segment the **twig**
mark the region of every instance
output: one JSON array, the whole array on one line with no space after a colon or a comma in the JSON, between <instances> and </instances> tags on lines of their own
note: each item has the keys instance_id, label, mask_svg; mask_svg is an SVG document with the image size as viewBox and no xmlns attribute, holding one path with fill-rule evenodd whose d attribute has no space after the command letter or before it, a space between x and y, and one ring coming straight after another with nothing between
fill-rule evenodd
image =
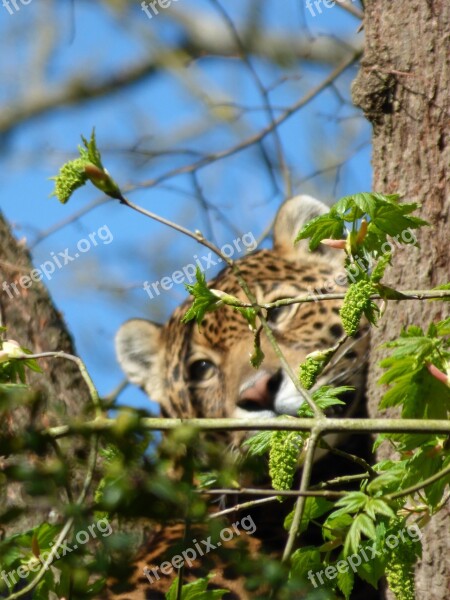
<instances>
[{"instance_id":1,"label":"twig","mask_svg":"<svg viewBox=\"0 0 450 600\"><path fill-rule=\"evenodd\" d=\"M346 59L339 65L318 85L313 88L302 97L299 101L294 104L265 128L236 145L232 147L210 155L190 165L171 170L155 178L143 182L135 187L136 189L153 187L170 178L197 170L211 163L233 155L261 141L290 117L310 102L323 91L349 67L362 56L363 50L356 50L350 57Z\"/></svg>"},{"instance_id":2,"label":"twig","mask_svg":"<svg viewBox=\"0 0 450 600\"><path fill-rule=\"evenodd\" d=\"M218 0L211 0L212 4L215 5L225 22L235 41L239 51L241 59L251 74L263 100L263 103L271 125L274 125L275 117L267 89L264 86L250 59L249 54L243 44L233 21ZM273 135L280 168L285 184L285 196L290 197L292 192L292 188L289 171L285 159L278 128L274 126L273 130Z\"/></svg>"},{"instance_id":3,"label":"twig","mask_svg":"<svg viewBox=\"0 0 450 600\"><path fill-rule=\"evenodd\" d=\"M361 20L365 19L364 18L364 12L355 7L347 0L337 0L336 5L342 9L348 12L357 18Z\"/></svg>"},{"instance_id":4,"label":"twig","mask_svg":"<svg viewBox=\"0 0 450 600\"><path fill-rule=\"evenodd\" d=\"M304 303L335 300L340 299L344 299L346 294L344 293L314 294L315 293L289 298L279 299L273 302L257 304L261 308L268 309L300 303ZM450 290L406 290L397 292L402 298L394 298L386 300L411 300L442 299L450 298ZM239 307L247 308L253 305L243 302L236 302L234 306ZM370 299L387 299L378 294L371 294Z\"/></svg>"},{"instance_id":5,"label":"twig","mask_svg":"<svg viewBox=\"0 0 450 600\"><path fill-rule=\"evenodd\" d=\"M216 495L242 495L270 497L278 498L278 496L293 497L305 496L306 497L314 497L318 496L323 497L334 497L338 498L350 492L346 491L331 491L326 490L322 491L316 490L317 491L281 490L251 488L225 489L201 489L195 490L197 494Z\"/></svg>"},{"instance_id":6,"label":"twig","mask_svg":"<svg viewBox=\"0 0 450 600\"><path fill-rule=\"evenodd\" d=\"M412 494L428 486L449 474L450 474L450 465L444 469L424 480L416 484L404 489L398 491L394 493L388 494L383 498L388 501Z\"/></svg>"},{"instance_id":7,"label":"twig","mask_svg":"<svg viewBox=\"0 0 450 600\"><path fill-rule=\"evenodd\" d=\"M255 506L274 502L278 500L277 496L273 496L266 498L262 498L238 504L230 508L225 509L213 514L209 516L210 521L211 520L236 512Z\"/></svg>"},{"instance_id":8,"label":"twig","mask_svg":"<svg viewBox=\"0 0 450 600\"><path fill-rule=\"evenodd\" d=\"M274 430L297 431L310 431L320 426L323 432L372 433L435 433L450 434L450 421L444 419L440 420L432 419L391 419L377 418L373 419L359 418L276 418L258 419L220 418L196 418L190 419L158 418L146 417L138 420L136 429L143 431L169 431L181 426L188 425L201 431L267 431ZM115 419L103 417L92 420L46 428L40 433L56 438L74 434L91 434L97 432L107 432L114 428ZM31 359L40 355L29 355Z\"/></svg>"}]
</instances>

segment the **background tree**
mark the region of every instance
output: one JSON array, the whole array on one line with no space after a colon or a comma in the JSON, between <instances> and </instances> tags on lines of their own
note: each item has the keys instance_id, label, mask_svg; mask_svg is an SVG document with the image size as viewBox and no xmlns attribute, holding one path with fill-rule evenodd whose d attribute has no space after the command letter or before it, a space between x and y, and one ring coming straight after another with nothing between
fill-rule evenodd
<instances>
[{"instance_id":1,"label":"background tree","mask_svg":"<svg viewBox=\"0 0 450 600\"><path fill-rule=\"evenodd\" d=\"M423 203L421 217L429 221L433 227L422 229L419 238L420 252L409 248L395 254L395 267L390 273L390 284L402 288L431 288L449 279L450 266L449 233L450 207L450 55L449 50L450 28L450 6L445 2L409 2L407 9L400 3L386 3L370 0L365 5L365 47L360 71L353 87L354 103L361 107L373 127L373 189L383 193L400 193L406 201ZM376 384L381 374L378 363L387 353L381 344L399 333L402 328L414 324L426 328L430 322L449 316L448 303L389 303L385 317L373 332L368 385L370 415L375 417L382 389ZM450 506L433 518L425 529L423 558L417 570L416 582L418 598L440 599L447 596L450 588L450 545L449 526ZM379 454L387 455L385 447Z\"/></svg>"}]
</instances>

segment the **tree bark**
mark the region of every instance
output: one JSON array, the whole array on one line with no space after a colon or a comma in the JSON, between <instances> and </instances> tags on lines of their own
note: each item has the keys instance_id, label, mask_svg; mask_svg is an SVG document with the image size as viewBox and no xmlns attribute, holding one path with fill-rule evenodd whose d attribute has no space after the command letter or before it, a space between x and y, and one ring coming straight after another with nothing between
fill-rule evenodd
<instances>
[{"instance_id":1,"label":"tree bark","mask_svg":"<svg viewBox=\"0 0 450 600\"><path fill-rule=\"evenodd\" d=\"M13 339L34 353L60 350L75 355L74 346L61 315L55 307L44 285L34 281L30 287L22 287L19 282L21 277L29 275L33 268L30 256L24 245L13 237L8 225L0 212L0 324L7 328L6 339ZM0 418L0 436L20 435L24 428L31 426L47 426L64 422L73 417L81 418L89 405L89 393L77 367L73 362L61 359L42 359L38 362L43 370L42 375L27 370L27 381L39 395L38 409L33 412L23 407L16 408ZM25 529L45 520L54 508L50 499L29 498L20 484L12 484L0 490L2 511L13 506L34 507L8 527L7 535ZM83 458L83 444L68 441L62 445L65 456ZM8 465L13 457L3 461L0 456L0 469ZM15 282L18 294L13 287Z\"/></svg>"},{"instance_id":2,"label":"tree bark","mask_svg":"<svg viewBox=\"0 0 450 600\"><path fill-rule=\"evenodd\" d=\"M433 224L419 233L420 252L410 248L395 252L394 267L390 272L388 283L399 289L427 289L449 281L450 155L450 7L448 0L411 0L407 3L368 0L366 4L365 29L366 36L365 49L360 71L353 85L353 99L373 125L373 190L384 193L400 193L405 202L417 201L423 204L420 216ZM379 344L397 336L402 328L413 324L425 326L449 315L449 304L438 302L389 302L389 306L378 328L373 331L368 387L370 416L378 416L378 403L383 390L376 384L381 372L377 364L387 353ZM417 599L440 600L448 597L450 586L450 542L449 525L450 507L446 506L425 528L423 540L423 557L416 570Z\"/></svg>"}]
</instances>

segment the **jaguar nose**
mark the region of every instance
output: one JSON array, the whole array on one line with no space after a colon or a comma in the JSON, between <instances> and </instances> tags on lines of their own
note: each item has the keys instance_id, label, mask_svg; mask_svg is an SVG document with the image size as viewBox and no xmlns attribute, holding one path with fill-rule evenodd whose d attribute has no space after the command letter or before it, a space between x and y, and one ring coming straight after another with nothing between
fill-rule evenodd
<instances>
[{"instance_id":1,"label":"jaguar nose","mask_svg":"<svg viewBox=\"0 0 450 600\"><path fill-rule=\"evenodd\" d=\"M282 373L281 369L273 373L262 372L258 374L241 390L237 404L238 407L244 410L249 411L274 410L275 398L280 388L282 380Z\"/></svg>"}]
</instances>

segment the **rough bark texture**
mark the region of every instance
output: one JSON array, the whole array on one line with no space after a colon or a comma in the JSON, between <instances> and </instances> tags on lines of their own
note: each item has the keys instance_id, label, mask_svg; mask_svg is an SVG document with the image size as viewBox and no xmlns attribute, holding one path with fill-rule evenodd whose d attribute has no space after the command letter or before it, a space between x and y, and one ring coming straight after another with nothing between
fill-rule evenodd
<instances>
[{"instance_id":1,"label":"rough bark texture","mask_svg":"<svg viewBox=\"0 0 450 600\"><path fill-rule=\"evenodd\" d=\"M405 201L417 201L423 204L420 216L432 223L433 227L424 229L418 237L421 247L420 252L410 249L395 254L395 268L391 271L390 282L399 289L425 289L450 281L449 225L450 215L450 3L446 0L411 0L407 3L367 0L365 23L366 45L360 71L353 88L353 99L373 125L373 146L374 190L386 193L400 193ZM417 598L431 600L450 598L450 506L429 522L423 541L424 553L416 573ZM380 326L373 333L369 380L369 413L376 417L381 390L376 384L380 374L378 364L386 351L379 347L382 342L397 336L401 328L412 324L427 325L430 321L445 318L449 313L449 304L437 302L409 302L405 303L390 303Z\"/></svg>"},{"instance_id":2,"label":"rough bark texture","mask_svg":"<svg viewBox=\"0 0 450 600\"><path fill-rule=\"evenodd\" d=\"M48 292L42 283L35 282L27 289L18 285L19 294L15 293L14 288L3 288L4 282L10 284L16 282L24 275L29 275L33 267L30 257L24 245L15 239L0 212L0 323L7 328L6 338L15 340L35 353L61 350L75 355L74 346L61 315L54 306ZM44 359L39 364L45 372L41 374L29 373L27 380L35 390L39 392L41 399L38 410L31 415L28 409L18 408L0 422L0 436L19 432L33 420L33 424L46 426L65 422L69 418L82 417L85 408L89 406L89 394L79 371L74 363L60 359ZM45 500L29 499L21 486L15 484L0 490L0 503L3 509L16 505L33 507L29 514L18 520L8 527L8 533L15 532L42 521L53 507L45 504ZM64 448L69 457L74 455L75 446L73 442ZM0 460L0 468L10 462ZM83 449L77 446L77 454L83 453Z\"/></svg>"}]
</instances>

